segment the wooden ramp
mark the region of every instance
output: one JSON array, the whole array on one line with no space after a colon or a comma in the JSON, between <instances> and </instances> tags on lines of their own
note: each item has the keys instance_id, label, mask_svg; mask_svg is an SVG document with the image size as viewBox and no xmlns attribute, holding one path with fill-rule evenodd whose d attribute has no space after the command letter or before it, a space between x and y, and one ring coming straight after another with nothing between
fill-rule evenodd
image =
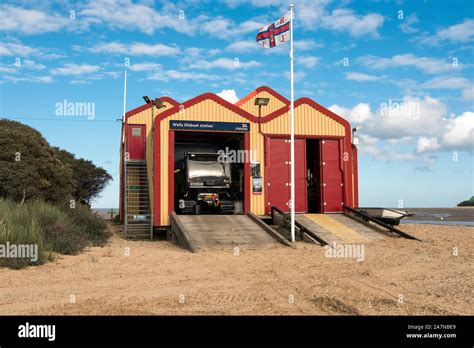
<instances>
[{"instance_id":1,"label":"wooden ramp","mask_svg":"<svg viewBox=\"0 0 474 348\"><path fill-rule=\"evenodd\" d=\"M296 223L307 232L312 235L324 244L341 243L368 243L381 237L380 233L367 226L341 214L296 214Z\"/></svg>"},{"instance_id":2,"label":"wooden ramp","mask_svg":"<svg viewBox=\"0 0 474 348\"><path fill-rule=\"evenodd\" d=\"M197 252L203 250L213 250L232 249L236 247L243 249L266 249L281 245L279 241L252 219L245 215L178 215L173 212L170 217L171 223L171 229L173 234L181 245L193 252Z\"/></svg>"}]
</instances>

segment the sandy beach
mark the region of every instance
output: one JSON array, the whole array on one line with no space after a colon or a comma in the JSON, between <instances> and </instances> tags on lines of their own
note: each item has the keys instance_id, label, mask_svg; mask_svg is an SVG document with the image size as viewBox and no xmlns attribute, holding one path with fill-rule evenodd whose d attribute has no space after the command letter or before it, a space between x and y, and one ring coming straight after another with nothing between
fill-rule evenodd
<instances>
[{"instance_id":1,"label":"sandy beach","mask_svg":"<svg viewBox=\"0 0 474 348\"><path fill-rule=\"evenodd\" d=\"M280 246L267 250L241 250L237 256L233 250L212 251L193 254L170 242L164 241L135 241L123 239L117 232L105 247L94 247L77 256L58 256L55 261L43 265L20 270L0 269L0 315L32 314L59 315L64 314L95 315L202 315L276 315L280 314L299 315L427 315L474 314L474 269L473 265L474 247L474 231L473 227L418 225L401 225L402 229L420 238L423 242L387 237L366 245L364 261L358 261L354 258L329 258L325 256L325 248L298 241L296 248Z\"/></svg>"}]
</instances>

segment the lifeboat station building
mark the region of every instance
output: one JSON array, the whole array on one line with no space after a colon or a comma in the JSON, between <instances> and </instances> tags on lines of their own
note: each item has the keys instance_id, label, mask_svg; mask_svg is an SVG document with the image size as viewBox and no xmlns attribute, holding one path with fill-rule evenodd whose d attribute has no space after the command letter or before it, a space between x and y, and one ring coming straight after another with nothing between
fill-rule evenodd
<instances>
[{"instance_id":1,"label":"lifeboat station building","mask_svg":"<svg viewBox=\"0 0 474 348\"><path fill-rule=\"evenodd\" d=\"M126 113L123 121L121 139L120 216L128 234L151 233L155 230L168 229L173 223L173 215L202 221L213 216L225 216L227 220L233 216L244 217L249 214L264 219L272 214L272 208L284 213L290 211L290 101L269 87L262 86L233 104L212 93L205 93L183 102L165 96L151 100L145 97L146 103ZM301 98L294 101L295 127L295 207L297 214L315 214L340 213L344 206L358 208L357 148L352 141L352 131L349 122L309 98Z\"/></svg>"}]
</instances>

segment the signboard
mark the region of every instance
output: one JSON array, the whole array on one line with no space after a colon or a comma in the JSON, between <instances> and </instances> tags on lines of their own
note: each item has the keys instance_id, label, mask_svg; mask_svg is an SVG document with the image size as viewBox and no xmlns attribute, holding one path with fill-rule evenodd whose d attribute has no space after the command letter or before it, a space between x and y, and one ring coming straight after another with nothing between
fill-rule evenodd
<instances>
[{"instance_id":1,"label":"signboard","mask_svg":"<svg viewBox=\"0 0 474 348\"><path fill-rule=\"evenodd\" d=\"M250 123L221 122L194 121L188 121L184 120L182 121L174 120L170 120L170 129L182 130L213 131L227 131L250 132Z\"/></svg>"},{"instance_id":2,"label":"signboard","mask_svg":"<svg viewBox=\"0 0 474 348\"><path fill-rule=\"evenodd\" d=\"M132 191L140 191L140 186L134 185L130 186L129 185L129 190Z\"/></svg>"},{"instance_id":3,"label":"signboard","mask_svg":"<svg viewBox=\"0 0 474 348\"><path fill-rule=\"evenodd\" d=\"M250 165L251 175L252 177L256 177L260 176L260 162L258 161L251 161Z\"/></svg>"},{"instance_id":4,"label":"signboard","mask_svg":"<svg viewBox=\"0 0 474 348\"><path fill-rule=\"evenodd\" d=\"M259 177L252 177L252 190L253 194L258 195L262 194L262 177L258 176Z\"/></svg>"}]
</instances>

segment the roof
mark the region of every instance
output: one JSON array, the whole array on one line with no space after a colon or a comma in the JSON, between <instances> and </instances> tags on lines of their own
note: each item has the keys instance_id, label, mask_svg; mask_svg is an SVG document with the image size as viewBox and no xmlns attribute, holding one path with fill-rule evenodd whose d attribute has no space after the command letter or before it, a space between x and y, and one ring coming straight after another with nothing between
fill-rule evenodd
<instances>
[{"instance_id":1,"label":"roof","mask_svg":"<svg viewBox=\"0 0 474 348\"><path fill-rule=\"evenodd\" d=\"M172 107L158 114L154 122L156 122L170 116L179 111L183 108L187 108L206 100L211 100L236 113L252 122L259 122L258 116L250 113L239 107L249 100L260 92L265 91L281 101L286 105L261 119L260 123L266 123L288 112L290 105L290 101L269 87L265 86L261 86L254 90L234 104L233 104L213 93L206 93L199 95L184 102L180 103L171 98L166 96L160 97L162 101L170 103ZM319 111L329 117L340 123L350 130L350 126L348 121L309 98L303 97L294 101L294 107L301 105L306 104ZM127 118L151 107L151 104L145 104L126 112L126 118Z\"/></svg>"},{"instance_id":2,"label":"roof","mask_svg":"<svg viewBox=\"0 0 474 348\"><path fill-rule=\"evenodd\" d=\"M140 112L150 108L152 104L150 103L146 103L142 105L131 110L127 112L126 113L126 119ZM167 96L163 96L159 98L161 101L170 103L171 104L174 106L179 105L179 103L173 99Z\"/></svg>"}]
</instances>

